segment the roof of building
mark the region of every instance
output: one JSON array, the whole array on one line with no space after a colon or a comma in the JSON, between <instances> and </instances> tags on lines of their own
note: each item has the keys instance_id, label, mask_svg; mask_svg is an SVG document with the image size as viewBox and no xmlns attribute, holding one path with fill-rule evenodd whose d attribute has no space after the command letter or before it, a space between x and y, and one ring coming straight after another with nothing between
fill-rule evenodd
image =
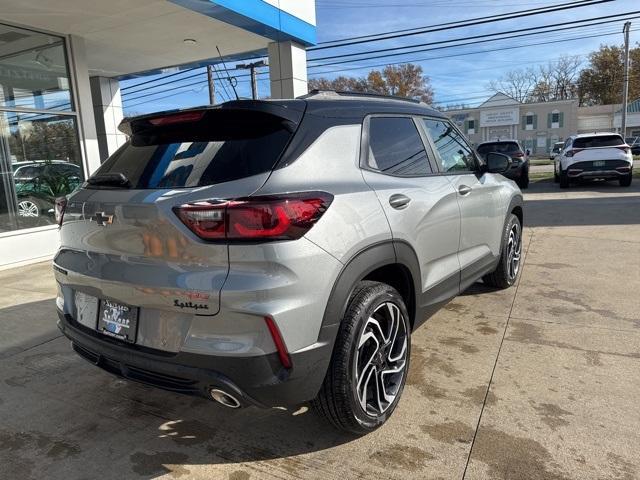
<instances>
[{"instance_id":1,"label":"roof of building","mask_svg":"<svg viewBox=\"0 0 640 480\"><path fill-rule=\"evenodd\" d=\"M497 92L477 107L477 108L481 108L487 106L502 106L519 105L522 103L507 94L501 92Z\"/></svg>"}]
</instances>

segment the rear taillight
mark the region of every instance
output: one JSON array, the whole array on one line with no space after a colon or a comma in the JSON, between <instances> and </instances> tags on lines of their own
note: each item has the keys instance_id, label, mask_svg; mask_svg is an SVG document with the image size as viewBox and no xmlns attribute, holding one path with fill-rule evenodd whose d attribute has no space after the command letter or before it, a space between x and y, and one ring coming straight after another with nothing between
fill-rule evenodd
<instances>
[{"instance_id":1,"label":"rear taillight","mask_svg":"<svg viewBox=\"0 0 640 480\"><path fill-rule=\"evenodd\" d=\"M224 201L209 201L186 204L173 209L176 214L186 226L202 239L212 241L221 241L294 240L301 237L319 220L331 203L333 196L324 192L305 192L303 193L287 194L276 196L260 196Z\"/></svg>"},{"instance_id":2,"label":"rear taillight","mask_svg":"<svg viewBox=\"0 0 640 480\"><path fill-rule=\"evenodd\" d=\"M522 152L517 152L513 154L512 153L512 158L520 158L524 157L524 153Z\"/></svg>"},{"instance_id":3,"label":"rear taillight","mask_svg":"<svg viewBox=\"0 0 640 480\"><path fill-rule=\"evenodd\" d=\"M54 202L54 211L55 219L58 225L61 226L63 221L64 213L67 203L66 197L57 197Z\"/></svg>"},{"instance_id":4,"label":"rear taillight","mask_svg":"<svg viewBox=\"0 0 640 480\"><path fill-rule=\"evenodd\" d=\"M565 154L566 157L572 157L577 153L583 150L584 149L578 148L573 148L575 149L568 150Z\"/></svg>"},{"instance_id":5,"label":"rear taillight","mask_svg":"<svg viewBox=\"0 0 640 480\"><path fill-rule=\"evenodd\" d=\"M629 146L627 145L623 145L625 146L621 146L615 147L623 151L627 154L630 153L631 150Z\"/></svg>"}]
</instances>

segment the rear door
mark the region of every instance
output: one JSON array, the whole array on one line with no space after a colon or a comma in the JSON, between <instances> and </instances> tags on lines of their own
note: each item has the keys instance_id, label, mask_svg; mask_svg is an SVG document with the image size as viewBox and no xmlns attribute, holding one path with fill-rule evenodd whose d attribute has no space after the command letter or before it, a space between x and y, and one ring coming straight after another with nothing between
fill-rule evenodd
<instances>
[{"instance_id":1,"label":"rear door","mask_svg":"<svg viewBox=\"0 0 640 480\"><path fill-rule=\"evenodd\" d=\"M161 118L148 120L146 125L133 125L138 132L105 162L83 187L69 197L61 228L61 247L55 258L59 280L67 289L65 297L79 291L93 298L105 299L140 308L140 317L168 312L190 315L215 315L219 308L219 293L228 272L228 250L227 244L206 242L189 230L175 214L174 208L192 202L243 197L250 195L263 185L292 135L292 129L275 116L244 112L212 111L199 116L185 117L189 121L173 121L163 124Z\"/></svg>"},{"instance_id":2,"label":"rear door","mask_svg":"<svg viewBox=\"0 0 640 480\"><path fill-rule=\"evenodd\" d=\"M500 191L501 185L501 176L492 174L480 174L480 164L473 151L462 135L449 121L442 119L423 118L422 123L435 151L439 169L455 190L461 215L461 221L458 257L461 269L461 288L463 289L477 279L479 275L489 267L499 255L505 213Z\"/></svg>"},{"instance_id":3,"label":"rear door","mask_svg":"<svg viewBox=\"0 0 640 480\"><path fill-rule=\"evenodd\" d=\"M406 116L373 116L366 119L364 127L365 137L362 162L364 179L375 191L388 219L394 240L406 242L414 249L420 265L422 290L426 293L419 301L422 307L436 304L458 293L459 264L457 254L460 231L460 214L453 188L447 179L437 174L430 150L425 148L424 139L413 118Z\"/></svg>"}]
</instances>

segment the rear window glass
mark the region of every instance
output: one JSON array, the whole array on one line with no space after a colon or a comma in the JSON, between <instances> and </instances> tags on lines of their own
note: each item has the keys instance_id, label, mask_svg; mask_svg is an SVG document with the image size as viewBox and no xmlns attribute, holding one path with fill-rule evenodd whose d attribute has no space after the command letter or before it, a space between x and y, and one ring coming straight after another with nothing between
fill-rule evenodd
<instances>
[{"instance_id":1,"label":"rear window glass","mask_svg":"<svg viewBox=\"0 0 640 480\"><path fill-rule=\"evenodd\" d=\"M279 159L292 135L279 118L262 115L247 119L245 115L231 115L226 118L217 117L215 121L177 128L173 127L168 131L149 130L143 135L137 135L114 153L99 169L94 175L122 173L131 182L132 188L141 189L194 187L205 186L239 179L270 171Z\"/></svg>"},{"instance_id":2,"label":"rear window glass","mask_svg":"<svg viewBox=\"0 0 640 480\"><path fill-rule=\"evenodd\" d=\"M508 154L520 152L520 148L518 144L514 142L503 142L499 143L492 143L480 145L477 149L478 153L482 155L493 152Z\"/></svg>"},{"instance_id":3,"label":"rear window glass","mask_svg":"<svg viewBox=\"0 0 640 480\"><path fill-rule=\"evenodd\" d=\"M624 143L623 139L618 135L601 135L603 136L586 137L576 138L573 142L573 148L590 148L603 147L623 145Z\"/></svg>"}]
</instances>

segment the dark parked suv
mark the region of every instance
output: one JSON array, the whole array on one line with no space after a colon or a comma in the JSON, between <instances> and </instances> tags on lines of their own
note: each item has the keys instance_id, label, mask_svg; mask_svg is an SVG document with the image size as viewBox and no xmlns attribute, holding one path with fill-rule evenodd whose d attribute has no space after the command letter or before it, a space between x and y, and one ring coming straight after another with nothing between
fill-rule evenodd
<instances>
[{"instance_id":1,"label":"dark parked suv","mask_svg":"<svg viewBox=\"0 0 640 480\"><path fill-rule=\"evenodd\" d=\"M503 140L501 141L494 141L481 143L477 147L477 151L480 156L484 158L488 153L493 152L503 153L511 157L512 161L509 169L503 175L510 179L514 180L522 190L528 188L529 182L529 159L518 142L514 140Z\"/></svg>"},{"instance_id":2,"label":"dark parked suv","mask_svg":"<svg viewBox=\"0 0 640 480\"><path fill-rule=\"evenodd\" d=\"M57 205L61 244L53 262L58 289L59 326L79 355L111 373L176 392L204 396L227 406L293 406L309 400L333 425L352 432L365 433L381 425L391 415L403 392L410 360L411 333L437 309L479 279L499 289L514 285L520 270L523 216L521 191L499 174L509 167L510 157L491 152L481 161L454 125L444 115L418 102L328 92L293 100L234 101L215 106L147 115L127 120L121 127L132 136L82 187Z\"/></svg>"}]
</instances>

